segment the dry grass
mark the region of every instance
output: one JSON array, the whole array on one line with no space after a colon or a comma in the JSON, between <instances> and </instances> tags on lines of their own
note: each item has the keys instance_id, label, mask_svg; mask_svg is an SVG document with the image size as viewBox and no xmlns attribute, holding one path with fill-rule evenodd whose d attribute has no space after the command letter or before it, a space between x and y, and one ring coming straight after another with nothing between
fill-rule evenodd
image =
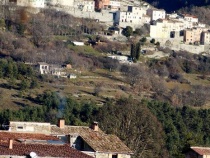
<instances>
[{"instance_id":1,"label":"dry grass","mask_svg":"<svg viewBox=\"0 0 210 158\"><path fill-rule=\"evenodd\" d=\"M192 87L188 84L182 84L178 82L173 81L175 82L171 81L170 82L166 82L165 84L167 88L172 89L177 87L178 88L181 90L186 91L190 90L190 87Z\"/></svg>"},{"instance_id":2,"label":"dry grass","mask_svg":"<svg viewBox=\"0 0 210 158\"><path fill-rule=\"evenodd\" d=\"M93 72L87 71L82 71L77 79L65 79L61 78L57 79L53 79L49 82L40 83L40 87L35 89L29 89L23 93L17 89L11 89L1 86L0 87L0 96L1 100L0 105L0 109L10 108L15 110L26 106L39 106L28 98L33 98L47 90L54 91L58 91L67 97L72 97L79 101L95 102L95 103L100 105L104 103L107 98L114 98L127 97L132 94L134 98L141 98L147 96L145 95L142 96L134 93L129 89L129 85L125 84L121 75L117 72L112 72L105 70L99 69ZM186 91L191 89L191 85L201 84L205 85L209 85L210 81L207 79L203 80L197 77L197 74L184 74L184 78L191 82L191 84L183 84L176 82L165 82L167 88L172 89L178 86L180 90L184 90ZM101 86L101 90L98 96L94 96L94 88L99 85ZM7 84L6 80L2 79L0 81L0 85ZM205 108L209 108L210 104L206 104ZM124 88L121 87L126 87Z\"/></svg>"},{"instance_id":3,"label":"dry grass","mask_svg":"<svg viewBox=\"0 0 210 158\"><path fill-rule=\"evenodd\" d=\"M207 79L201 79L201 75L199 74L183 74L184 78L185 78L189 81L191 81L189 82L193 85L200 85L209 86L210 84L210 79L208 75L206 78Z\"/></svg>"}]
</instances>

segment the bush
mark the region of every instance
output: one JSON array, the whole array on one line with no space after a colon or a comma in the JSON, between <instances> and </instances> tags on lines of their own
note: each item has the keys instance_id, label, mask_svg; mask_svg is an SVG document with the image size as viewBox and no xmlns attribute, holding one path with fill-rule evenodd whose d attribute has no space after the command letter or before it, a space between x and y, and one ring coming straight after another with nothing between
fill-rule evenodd
<instances>
[{"instance_id":1,"label":"bush","mask_svg":"<svg viewBox=\"0 0 210 158\"><path fill-rule=\"evenodd\" d=\"M133 28L129 26L125 26L127 27L123 29L122 34L127 37L131 36L133 33Z\"/></svg>"},{"instance_id":2,"label":"bush","mask_svg":"<svg viewBox=\"0 0 210 158\"><path fill-rule=\"evenodd\" d=\"M25 79L21 81L20 85L20 89L21 91L24 90L28 89L30 86L30 82L27 80Z\"/></svg>"},{"instance_id":3,"label":"bush","mask_svg":"<svg viewBox=\"0 0 210 158\"><path fill-rule=\"evenodd\" d=\"M150 40L150 43L154 44L155 43L155 39L154 38Z\"/></svg>"},{"instance_id":4,"label":"bush","mask_svg":"<svg viewBox=\"0 0 210 158\"><path fill-rule=\"evenodd\" d=\"M144 43L148 40L146 39L148 38L144 37L140 39L140 42Z\"/></svg>"}]
</instances>

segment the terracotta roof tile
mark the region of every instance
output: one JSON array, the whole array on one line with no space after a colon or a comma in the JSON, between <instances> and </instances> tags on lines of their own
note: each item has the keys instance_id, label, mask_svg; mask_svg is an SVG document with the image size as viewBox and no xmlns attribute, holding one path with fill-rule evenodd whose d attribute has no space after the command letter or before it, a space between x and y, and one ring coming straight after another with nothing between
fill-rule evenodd
<instances>
[{"instance_id":1,"label":"terracotta roof tile","mask_svg":"<svg viewBox=\"0 0 210 158\"><path fill-rule=\"evenodd\" d=\"M67 144L63 145L52 145L34 144L27 144L17 143L13 145L13 149L9 149L8 146L8 142L0 142L0 155L15 155L19 156L28 155L31 153L29 152L35 152L38 156L43 157L60 157L79 158L92 158L92 157L85 154L72 148L68 145Z\"/></svg>"},{"instance_id":2,"label":"terracotta roof tile","mask_svg":"<svg viewBox=\"0 0 210 158\"><path fill-rule=\"evenodd\" d=\"M7 140L11 139L15 140L20 139L29 139L44 140L60 140L57 137L49 135L42 134L38 134L24 133L19 133L0 131L0 140Z\"/></svg>"},{"instance_id":3,"label":"terracotta roof tile","mask_svg":"<svg viewBox=\"0 0 210 158\"><path fill-rule=\"evenodd\" d=\"M52 127L51 125L51 133L56 135L57 134L73 135L75 134L80 136L94 151L101 152L112 152L123 153L127 153L131 154L132 152L118 137L114 135L110 135L106 134L101 130L99 128L99 131L95 131L88 127L80 126L64 126L66 127L62 129L57 126L53 125Z\"/></svg>"},{"instance_id":4,"label":"terracotta roof tile","mask_svg":"<svg viewBox=\"0 0 210 158\"><path fill-rule=\"evenodd\" d=\"M191 149L200 155L210 155L210 148L208 147L191 147Z\"/></svg>"},{"instance_id":5,"label":"terracotta roof tile","mask_svg":"<svg viewBox=\"0 0 210 158\"><path fill-rule=\"evenodd\" d=\"M0 155L10 155L25 156L30 154L30 152L35 152L38 156L45 157L60 157L79 158L92 158L92 157L85 154L70 147L69 145L65 144L51 144L47 143L43 144L23 143L20 142L19 139L36 140L59 140L57 137L43 134L20 133L6 132L0 132ZM9 149L9 139L13 139L13 149Z\"/></svg>"}]
</instances>

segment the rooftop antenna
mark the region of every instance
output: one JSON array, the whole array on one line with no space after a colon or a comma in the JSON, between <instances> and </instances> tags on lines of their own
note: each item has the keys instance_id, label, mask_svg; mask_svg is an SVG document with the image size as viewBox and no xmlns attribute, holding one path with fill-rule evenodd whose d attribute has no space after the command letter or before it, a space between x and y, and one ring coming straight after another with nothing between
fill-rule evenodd
<instances>
[{"instance_id":1,"label":"rooftop antenna","mask_svg":"<svg viewBox=\"0 0 210 158\"><path fill-rule=\"evenodd\" d=\"M11 126L9 125L7 125L3 123L2 125L1 125L4 130L9 130L7 129Z\"/></svg>"}]
</instances>

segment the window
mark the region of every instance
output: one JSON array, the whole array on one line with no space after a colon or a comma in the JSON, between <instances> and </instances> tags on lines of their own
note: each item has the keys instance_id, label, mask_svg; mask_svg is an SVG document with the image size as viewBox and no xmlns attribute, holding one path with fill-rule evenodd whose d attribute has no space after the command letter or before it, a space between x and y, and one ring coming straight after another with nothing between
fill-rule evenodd
<instances>
[{"instance_id":1,"label":"window","mask_svg":"<svg viewBox=\"0 0 210 158\"><path fill-rule=\"evenodd\" d=\"M23 131L24 130L23 126L19 125L17 127L16 125L16 130L19 131Z\"/></svg>"},{"instance_id":2,"label":"window","mask_svg":"<svg viewBox=\"0 0 210 158\"><path fill-rule=\"evenodd\" d=\"M118 155L116 154L111 156L113 157L111 158L118 158Z\"/></svg>"},{"instance_id":3,"label":"window","mask_svg":"<svg viewBox=\"0 0 210 158\"><path fill-rule=\"evenodd\" d=\"M17 129L23 129L23 126L18 126Z\"/></svg>"}]
</instances>

